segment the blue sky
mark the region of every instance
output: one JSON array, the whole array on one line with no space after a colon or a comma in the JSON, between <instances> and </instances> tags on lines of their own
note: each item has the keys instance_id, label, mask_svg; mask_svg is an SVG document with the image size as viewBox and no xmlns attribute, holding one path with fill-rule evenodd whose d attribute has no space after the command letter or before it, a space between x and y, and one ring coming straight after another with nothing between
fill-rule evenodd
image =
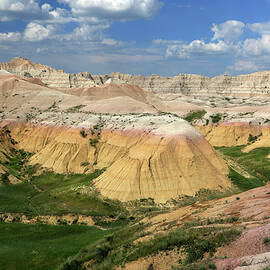
<instances>
[{"instance_id":1,"label":"blue sky","mask_svg":"<svg viewBox=\"0 0 270 270\"><path fill-rule=\"evenodd\" d=\"M226 73L232 75L248 73L261 70L270 69L270 0L140 0L0 0L0 61L5 62L16 56L20 56L70 72L88 71L94 74L101 74L113 72L118 72L134 74L173 76L182 73L202 74L208 76L214 76Z\"/></svg>"}]
</instances>

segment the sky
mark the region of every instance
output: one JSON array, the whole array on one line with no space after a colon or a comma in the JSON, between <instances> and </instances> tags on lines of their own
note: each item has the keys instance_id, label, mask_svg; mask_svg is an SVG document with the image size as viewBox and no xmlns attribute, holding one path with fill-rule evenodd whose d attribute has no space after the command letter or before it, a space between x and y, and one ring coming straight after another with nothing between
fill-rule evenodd
<instances>
[{"instance_id":1,"label":"sky","mask_svg":"<svg viewBox=\"0 0 270 270\"><path fill-rule=\"evenodd\" d=\"M199 74L212 77L223 74L233 75L244 74L264 70L270 70L270 0L0 0L0 62L8 62L11 58L19 56L72 73L87 71L93 74L104 74L114 72L148 75L155 74L162 76L173 76L183 73Z\"/></svg>"}]
</instances>

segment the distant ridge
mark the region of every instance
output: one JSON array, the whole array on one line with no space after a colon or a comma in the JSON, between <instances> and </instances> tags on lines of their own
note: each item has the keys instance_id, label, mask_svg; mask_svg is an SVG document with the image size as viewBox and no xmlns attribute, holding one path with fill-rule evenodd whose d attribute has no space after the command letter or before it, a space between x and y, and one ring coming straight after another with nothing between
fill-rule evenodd
<instances>
[{"instance_id":1,"label":"distant ridge","mask_svg":"<svg viewBox=\"0 0 270 270\"><path fill-rule=\"evenodd\" d=\"M162 77L155 75L148 76L124 74L117 72L105 75L93 75L88 72L84 72L76 74L70 74L66 73L62 70L57 70L45 65L35 63L27 59L20 57L15 57L8 63L0 63L0 69L25 77L32 77L40 79L46 85L51 87L66 88L81 88L97 86L104 84L127 84L136 85L146 90L156 93L179 93L184 95L227 96L251 97L252 96L264 96L270 94L270 71L265 71L257 72L246 75L232 76L222 75L212 78L199 75L189 74L182 74L172 77Z\"/></svg>"}]
</instances>

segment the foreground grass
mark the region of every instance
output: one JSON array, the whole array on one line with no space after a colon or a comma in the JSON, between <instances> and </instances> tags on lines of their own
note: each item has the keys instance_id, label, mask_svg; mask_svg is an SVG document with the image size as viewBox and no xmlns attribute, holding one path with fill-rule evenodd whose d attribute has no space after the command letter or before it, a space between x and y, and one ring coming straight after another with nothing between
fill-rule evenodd
<instances>
[{"instance_id":1,"label":"foreground grass","mask_svg":"<svg viewBox=\"0 0 270 270\"><path fill-rule=\"evenodd\" d=\"M79 270L84 263L89 261L88 268L95 270L107 270L114 269L119 265L123 265L128 262L138 260L139 258L157 254L158 252L172 250L176 248L181 249L186 254L184 264L187 266L196 262L200 262L206 253L214 253L218 247L228 244L241 234L241 232L233 228L207 227L209 228L184 228L165 234L160 234L147 241L134 244L133 241L138 238L142 229L142 225L138 225L132 227L126 228L106 237L99 245L90 247L80 252L75 256L67 260L60 269L63 270L75 269Z\"/></svg>"},{"instance_id":2,"label":"foreground grass","mask_svg":"<svg viewBox=\"0 0 270 270\"><path fill-rule=\"evenodd\" d=\"M94 245L107 234L110 232L106 231L103 231L93 227L77 226L78 225L66 226L53 226L41 224L34 225L14 223L8 224L0 223L0 269L11 270L17 269L24 270L45 270L55 269L61 264L70 256L77 253L82 247Z\"/></svg>"}]
</instances>

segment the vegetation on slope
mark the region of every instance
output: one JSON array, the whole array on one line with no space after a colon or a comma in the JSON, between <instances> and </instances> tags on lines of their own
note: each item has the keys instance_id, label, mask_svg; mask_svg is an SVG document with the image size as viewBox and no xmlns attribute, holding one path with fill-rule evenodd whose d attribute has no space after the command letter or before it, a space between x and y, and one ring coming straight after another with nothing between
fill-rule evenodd
<instances>
[{"instance_id":1,"label":"vegetation on slope","mask_svg":"<svg viewBox=\"0 0 270 270\"><path fill-rule=\"evenodd\" d=\"M258 187L263 186L264 184L261 180L255 177L253 178L247 178L240 174L231 168L230 167L230 172L228 176L231 180L233 184L237 186L242 192Z\"/></svg>"},{"instance_id":2,"label":"vegetation on slope","mask_svg":"<svg viewBox=\"0 0 270 270\"><path fill-rule=\"evenodd\" d=\"M206 111L204 110L199 110L191 112L187 115L186 115L184 119L189 122L193 122L193 121L198 119L202 119L202 118L206 113Z\"/></svg>"},{"instance_id":3,"label":"vegetation on slope","mask_svg":"<svg viewBox=\"0 0 270 270\"><path fill-rule=\"evenodd\" d=\"M41 224L32 225L28 224L12 223L0 223L0 269L13 270L15 269L26 270L30 269L35 270L49 270L56 269L57 266L60 265L70 256L77 253L83 246L90 246L95 244L106 235L110 232L108 231L103 231L94 227L90 227L74 225L70 226L56 226Z\"/></svg>"},{"instance_id":4,"label":"vegetation on slope","mask_svg":"<svg viewBox=\"0 0 270 270\"><path fill-rule=\"evenodd\" d=\"M97 224L108 228L104 232L96 228L77 225L63 226L55 226L39 224L0 223L0 237L8 242L0 246L0 268L7 269L17 269L19 264L21 269L37 269L54 269L59 266L61 270L83 269L86 263L89 268L98 270L113 269L128 262L135 261L142 257L158 254L159 252L177 249L184 254L184 259L178 269L215 269L210 259L205 259L207 254L213 254L217 248L230 242L240 234L238 230L228 227L216 227L212 224L230 222L229 220L207 221L207 227L185 226L169 232L158 234L143 242L134 241L145 235L144 231L148 225L139 223L140 217L154 215L163 210L150 199L131 202L123 204L116 200L110 200L101 196L92 185L92 181L105 170L97 170L91 174L85 175L70 174L66 175L56 174L52 172L44 172L40 175L36 174L37 167L29 166L27 162L31 154L13 149L12 155L6 155L6 161L1 162L7 172L2 175L2 186L0 186L0 212L25 214L30 216L76 214L91 216ZM247 153L241 151L242 147L236 147L228 148L222 147L217 149L240 164L248 166L248 170L254 177L246 178L234 170L230 170L229 176L234 184L242 191L263 185L267 178L267 174L270 170L270 164L267 157L270 153L270 148L259 148ZM193 197L188 196L174 202L179 206L191 204L197 201L214 199L230 195L215 191L201 190ZM21 180L22 184L10 185L7 175L12 175ZM205 226L205 222L200 225Z\"/></svg>"},{"instance_id":5,"label":"vegetation on slope","mask_svg":"<svg viewBox=\"0 0 270 270\"><path fill-rule=\"evenodd\" d=\"M80 252L75 256L69 259L62 265L61 270L78 269L83 269L81 266L86 262L88 262L88 268L95 270L103 270L116 269L117 265L122 265L128 262L133 261L145 256L157 254L158 252L172 250L176 248L183 251L185 254L185 259L184 263L186 266L203 260L205 253L213 253L219 247L230 242L242 233L236 229L212 227L204 228L184 228L165 234L160 234L156 235L149 240L135 244L133 241L138 238L142 229L142 225L137 225L122 230L108 236L97 246L92 246ZM73 268L72 266L77 266Z\"/></svg>"},{"instance_id":6,"label":"vegetation on slope","mask_svg":"<svg viewBox=\"0 0 270 270\"><path fill-rule=\"evenodd\" d=\"M110 216L114 217L120 215L126 215L126 212L119 201L111 200L101 197L97 191L92 188L91 181L102 173L102 171L95 171L94 173L87 175L63 175L52 173L48 173L33 177L30 181L15 185L8 185L0 186L0 212L13 213L22 213L33 216L40 215L61 215L69 213L73 213L94 216Z\"/></svg>"},{"instance_id":7,"label":"vegetation on slope","mask_svg":"<svg viewBox=\"0 0 270 270\"><path fill-rule=\"evenodd\" d=\"M245 153L241 151L245 146L237 146L235 147L216 147L216 149L225 155L231 158L238 163L248 171L254 178L254 186L250 185L250 188L252 188L267 182L269 181L270 169L270 161L267 156L270 155L270 147L265 147L257 148L253 150L248 153ZM232 178L237 178L233 172L231 172ZM262 181L264 183L259 183Z\"/></svg>"}]
</instances>

